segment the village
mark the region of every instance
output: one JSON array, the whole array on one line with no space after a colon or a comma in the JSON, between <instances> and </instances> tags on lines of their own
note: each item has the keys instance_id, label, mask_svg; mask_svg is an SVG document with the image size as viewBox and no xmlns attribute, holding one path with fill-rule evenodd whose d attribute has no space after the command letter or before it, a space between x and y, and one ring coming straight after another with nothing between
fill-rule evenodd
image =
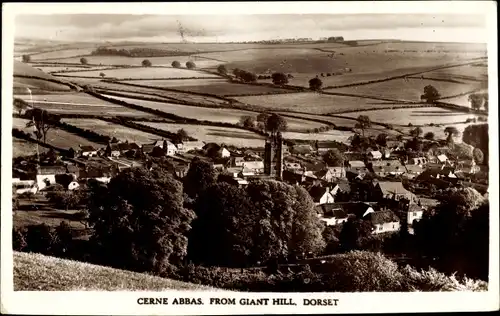
<instances>
[{"instance_id":1,"label":"village","mask_svg":"<svg viewBox=\"0 0 500 316\"><path fill-rule=\"evenodd\" d=\"M61 185L68 191L77 190L86 182L93 180L105 183L121 171L128 168L142 167L152 170L159 160L168 164L177 179L185 178L192 160L196 158L208 163L219 173L218 180L242 187L254 179L274 179L305 188L309 193L315 205L319 218L328 226L337 226L352 218L363 220L371 224L373 234L398 232L404 224L412 234L412 225L421 219L425 211L438 204L436 196L441 190L461 186L472 186L482 194L487 194L487 175L473 159L465 160L450 159L446 154L451 149L442 142L433 142L428 152L415 152L408 150L404 139L387 139L384 145L364 150L344 145L334 141L316 141L311 144L286 144L279 133L265 140L264 148L241 149L221 144L196 141L177 141L162 139L146 144L123 142L114 142L100 148L81 146L69 150L69 154L61 155L52 150L31 159L16 158L13 165L13 191L18 198L36 195L43 195L55 185ZM333 151L340 156L331 166L325 156ZM483 174L482 184L478 183L478 174Z\"/></svg>"}]
</instances>

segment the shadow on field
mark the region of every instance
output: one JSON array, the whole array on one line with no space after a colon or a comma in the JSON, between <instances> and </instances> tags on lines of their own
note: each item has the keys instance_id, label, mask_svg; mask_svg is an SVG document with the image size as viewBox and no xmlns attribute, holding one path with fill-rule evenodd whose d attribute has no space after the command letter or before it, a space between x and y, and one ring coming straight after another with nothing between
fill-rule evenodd
<instances>
[{"instance_id":1,"label":"shadow on field","mask_svg":"<svg viewBox=\"0 0 500 316\"><path fill-rule=\"evenodd\" d=\"M62 219L72 221L79 221L83 219L82 215L78 212L72 213L67 213L59 211L48 211L40 215L44 217L45 217Z\"/></svg>"}]
</instances>

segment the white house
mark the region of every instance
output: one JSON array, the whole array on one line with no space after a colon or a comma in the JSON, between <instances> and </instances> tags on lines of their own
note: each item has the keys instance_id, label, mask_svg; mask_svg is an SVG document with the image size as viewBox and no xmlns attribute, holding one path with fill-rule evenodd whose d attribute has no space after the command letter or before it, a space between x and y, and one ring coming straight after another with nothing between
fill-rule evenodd
<instances>
[{"instance_id":1,"label":"white house","mask_svg":"<svg viewBox=\"0 0 500 316\"><path fill-rule=\"evenodd\" d=\"M221 148L220 153L221 157L224 158L229 157L231 156L230 151L225 148Z\"/></svg>"},{"instance_id":2,"label":"white house","mask_svg":"<svg viewBox=\"0 0 500 316\"><path fill-rule=\"evenodd\" d=\"M80 185L79 184L78 182L74 181L72 181L68 186L68 190L71 190L69 191L73 190L78 189Z\"/></svg>"},{"instance_id":3,"label":"white house","mask_svg":"<svg viewBox=\"0 0 500 316\"><path fill-rule=\"evenodd\" d=\"M318 217L328 226L333 226L338 225L347 221L349 217L348 213L344 211L341 207L339 207L334 204L324 204L318 206Z\"/></svg>"},{"instance_id":4,"label":"white house","mask_svg":"<svg viewBox=\"0 0 500 316\"><path fill-rule=\"evenodd\" d=\"M382 157L382 153L379 151L373 151L369 152L368 156L372 159L381 159Z\"/></svg>"},{"instance_id":5,"label":"white house","mask_svg":"<svg viewBox=\"0 0 500 316\"><path fill-rule=\"evenodd\" d=\"M253 172L255 174L260 174L264 172L264 162L262 161L246 161L242 163L243 170L249 170Z\"/></svg>"},{"instance_id":6,"label":"white house","mask_svg":"<svg viewBox=\"0 0 500 316\"><path fill-rule=\"evenodd\" d=\"M443 154L439 155L438 154L437 158L440 163L445 163L449 160L447 156Z\"/></svg>"},{"instance_id":7,"label":"white house","mask_svg":"<svg viewBox=\"0 0 500 316\"><path fill-rule=\"evenodd\" d=\"M372 225L373 229L372 234L378 234L390 232L394 232L399 231L400 227L400 219L396 216L394 212L390 211L379 211L377 212L372 212L368 214L365 219L370 221Z\"/></svg>"},{"instance_id":8,"label":"white house","mask_svg":"<svg viewBox=\"0 0 500 316\"><path fill-rule=\"evenodd\" d=\"M36 183L39 190L41 190L50 185L57 184L55 176L61 174L65 174L68 172L67 171L66 167L62 166L40 166L37 171L36 179Z\"/></svg>"},{"instance_id":9,"label":"white house","mask_svg":"<svg viewBox=\"0 0 500 316\"><path fill-rule=\"evenodd\" d=\"M92 146L83 146L79 145L81 156L86 157L93 157L97 156L97 152L99 151Z\"/></svg>"},{"instance_id":10,"label":"white house","mask_svg":"<svg viewBox=\"0 0 500 316\"><path fill-rule=\"evenodd\" d=\"M326 204L330 203L334 203L334 198L332 194L330 192L328 187L316 186L312 186L309 190L309 194L310 194L315 204L318 205Z\"/></svg>"},{"instance_id":11,"label":"white house","mask_svg":"<svg viewBox=\"0 0 500 316\"><path fill-rule=\"evenodd\" d=\"M38 190L38 188L34 180L25 180L13 179L12 183L15 194L20 194L29 193L36 194Z\"/></svg>"},{"instance_id":12,"label":"white house","mask_svg":"<svg viewBox=\"0 0 500 316\"><path fill-rule=\"evenodd\" d=\"M165 151L167 156L174 156L177 152L178 149L177 148L172 142L168 141L166 141L163 147L164 151Z\"/></svg>"}]
</instances>

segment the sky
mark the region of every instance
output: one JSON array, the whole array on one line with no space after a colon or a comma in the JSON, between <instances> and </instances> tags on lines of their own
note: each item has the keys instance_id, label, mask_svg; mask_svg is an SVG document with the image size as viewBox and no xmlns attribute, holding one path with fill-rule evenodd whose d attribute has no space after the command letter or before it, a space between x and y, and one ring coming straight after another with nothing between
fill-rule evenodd
<instances>
[{"instance_id":1,"label":"sky","mask_svg":"<svg viewBox=\"0 0 500 316\"><path fill-rule=\"evenodd\" d=\"M252 41L285 38L316 38L334 36L342 36L347 40L374 39L395 39L421 41L456 42L487 42L485 16L474 14L333 14L214 15L142 15L120 14L61 14L59 15L20 15L15 18L15 37L50 40L107 41L181 42L180 29L184 30L184 37L189 41L202 42Z\"/></svg>"}]
</instances>

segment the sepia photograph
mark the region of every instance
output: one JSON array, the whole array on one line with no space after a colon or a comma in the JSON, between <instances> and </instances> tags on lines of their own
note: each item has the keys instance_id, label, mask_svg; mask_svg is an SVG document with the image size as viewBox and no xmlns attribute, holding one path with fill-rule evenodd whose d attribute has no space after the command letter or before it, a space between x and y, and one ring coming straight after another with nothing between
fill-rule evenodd
<instances>
[{"instance_id":1,"label":"sepia photograph","mask_svg":"<svg viewBox=\"0 0 500 316\"><path fill-rule=\"evenodd\" d=\"M406 3L312 3L306 11L287 12L285 3L205 3L193 13L183 9L202 4L154 4L108 4L88 4L88 13L82 4L26 4L13 11L10 28L3 27L4 48L2 81L9 80L2 91L2 205L2 284L7 279L13 295L34 295L46 292L128 292L125 305L135 307L139 313L175 312L175 306L192 308L185 313L218 313L215 307L275 312L284 306L294 313L333 311L345 301L343 311L358 310L351 298L326 293L416 293L447 292L483 294L496 298L483 308L498 309L498 275L498 159L496 14L494 2L453 4L429 2L409 4L401 13L390 7L406 7ZM435 4L437 10L412 9ZM383 296L385 302L399 297ZM2 307L9 305L2 296Z\"/></svg>"}]
</instances>

